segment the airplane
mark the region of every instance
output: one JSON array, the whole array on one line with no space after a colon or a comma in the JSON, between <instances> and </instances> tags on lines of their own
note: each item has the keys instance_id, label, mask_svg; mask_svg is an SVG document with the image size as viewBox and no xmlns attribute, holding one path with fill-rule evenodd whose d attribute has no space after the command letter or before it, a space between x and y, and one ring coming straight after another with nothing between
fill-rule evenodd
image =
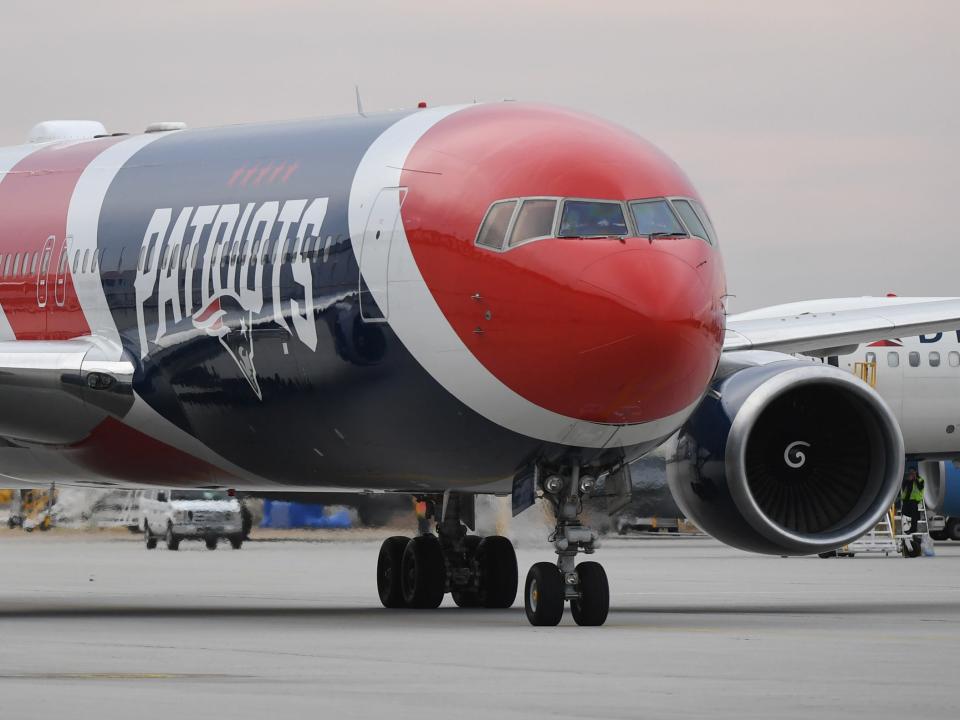
<instances>
[{"instance_id":1,"label":"airplane","mask_svg":"<svg viewBox=\"0 0 960 720\"><path fill-rule=\"evenodd\" d=\"M790 353L960 327L960 298L875 300L851 307L735 322L725 316L726 280L716 232L698 193L677 165L638 135L598 118L546 105L504 102L206 129L160 122L135 135L110 133L93 121L48 121L35 126L26 145L0 149L0 465L7 486L76 485L409 493L427 501L437 533L385 539L378 557L377 592L384 607L436 608L448 591L460 606L511 607L520 585L515 552L508 538L474 536L476 494L511 495L515 514L541 499L555 510L554 561L537 563L527 573L522 596L530 624L558 625L568 602L575 623L601 626L609 610L609 583L601 564L576 559L597 549L597 533L581 520L585 501L616 507L624 494L629 463L672 438L678 490L689 517L717 538L737 547L778 555L820 552L841 546L874 524L900 487L904 444L895 417L874 390L840 369L797 361ZM170 529L147 527L148 542Z\"/></svg>"},{"instance_id":2,"label":"airplane","mask_svg":"<svg viewBox=\"0 0 960 720\"><path fill-rule=\"evenodd\" d=\"M925 505L928 510L945 517L944 529L935 531L940 539L960 539L960 470L955 463L960 457L960 330L952 328L927 335L888 338L868 343L816 353L826 362L854 373L857 366L872 368L874 386L900 423L907 460L917 462L920 474L926 480ZM821 312L825 308L855 307L874 302L869 298L844 298L783 304L738 314L729 319L737 321L809 312ZM900 302L895 296L891 296L890 303Z\"/></svg>"}]
</instances>

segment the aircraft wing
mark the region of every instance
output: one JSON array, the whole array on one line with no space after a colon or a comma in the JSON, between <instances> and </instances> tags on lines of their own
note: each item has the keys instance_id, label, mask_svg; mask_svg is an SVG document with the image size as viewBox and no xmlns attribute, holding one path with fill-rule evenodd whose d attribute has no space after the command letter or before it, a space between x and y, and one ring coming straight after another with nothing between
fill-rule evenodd
<instances>
[{"instance_id":1,"label":"aircraft wing","mask_svg":"<svg viewBox=\"0 0 960 720\"><path fill-rule=\"evenodd\" d=\"M83 438L108 415L122 418L133 404L132 382L135 365L121 349L98 337L82 337L64 341L28 340L0 340L0 440L5 441L61 445L71 443Z\"/></svg>"},{"instance_id":2,"label":"aircraft wing","mask_svg":"<svg viewBox=\"0 0 960 720\"><path fill-rule=\"evenodd\" d=\"M839 349L888 338L913 336L960 329L960 298L863 297L811 301L770 307L727 317L723 351L768 350L789 353L806 353Z\"/></svg>"}]
</instances>

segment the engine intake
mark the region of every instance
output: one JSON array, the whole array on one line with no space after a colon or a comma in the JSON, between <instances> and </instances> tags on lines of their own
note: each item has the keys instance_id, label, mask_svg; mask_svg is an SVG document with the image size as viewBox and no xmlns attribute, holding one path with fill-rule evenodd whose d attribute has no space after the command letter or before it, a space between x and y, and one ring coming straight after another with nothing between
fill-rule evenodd
<instances>
[{"instance_id":1,"label":"engine intake","mask_svg":"<svg viewBox=\"0 0 960 720\"><path fill-rule=\"evenodd\" d=\"M827 365L814 364L771 353L742 353L735 366L726 367L696 412L676 437L668 457L667 472L671 491L684 513L702 529L722 541L742 549L771 554L803 555L835 549L861 536L875 524L897 495L903 472L903 440L895 418L874 390L851 374Z\"/></svg>"}]
</instances>

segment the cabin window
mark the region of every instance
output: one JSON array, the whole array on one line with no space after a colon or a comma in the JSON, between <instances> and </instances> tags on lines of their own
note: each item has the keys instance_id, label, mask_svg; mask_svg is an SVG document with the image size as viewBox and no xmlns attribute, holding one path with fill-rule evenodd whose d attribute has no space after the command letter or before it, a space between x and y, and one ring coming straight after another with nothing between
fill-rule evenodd
<instances>
[{"instance_id":1,"label":"cabin window","mask_svg":"<svg viewBox=\"0 0 960 720\"><path fill-rule=\"evenodd\" d=\"M20 266L21 258L19 253L16 253L14 257L14 262L12 275L15 277L19 275L20 271Z\"/></svg>"},{"instance_id":2,"label":"cabin window","mask_svg":"<svg viewBox=\"0 0 960 720\"><path fill-rule=\"evenodd\" d=\"M512 247L529 240L553 236L554 219L556 212L557 201L552 199L526 199L522 204L514 222L509 241L509 246Z\"/></svg>"},{"instance_id":3,"label":"cabin window","mask_svg":"<svg viewBox=\"0 0 960 720\"><path fill-rule=\"evenodd\" d=\"M51 253L51 249L44 249L43 257L41 265L41 274L45 275L48 271L50 262Z\"/></svg>"},{"instance_id":4,"label":"cabin window","mask_svg":"<svg viewBox=\"0 0 960 720\"><path fill-rule=\"evenodd\" d=\"M657 199L631 203L631 208L637 229L638 235L648 237L652 235L683 236L687 234L677 217L665 199Z\"/></svg>"},{"instance_id":5,"label":"cabin window","mask_svg":"<svg viewBox=\"0 0 960 720\"><path fill-rule=\"evenodd\" d=\"M583 200L565 200L563 207L558 237L603 237L624 236L630 234L627 225L622 206L619 202L609 201Z\"/></svg>"},{"instance_id":6,"label":"cabin window","mask_svg":"<svg viewBox=\"0 0 960 720\"><path fill-rule=\"evenodd\" d=\"M58 274L62 275L66 271L68 263L69 257L69 253L65 247L61 252L60 260L58 268Z\"/></svg>"},{"instance_id":7,"label":"cabin window","mask_svg":"<svg viewBox=\"0 0 960 720\"><path fill-rule=\"evenodd\" d=\"M868 352L866 355L865 359L868 364L876 364L876 354L873 352Z\"/></svg>"},{"instance_id":8,"label":"cabin window","mask_svg":"<svg viewBox=\"0 0 960 720\"><path fill-rule=\"evenodd\" d=\"M517 204L516 200L493 203L490 208L482 224L476 240L477 245L495 249L502 249L505 237Z\"/></svg>"},{"instance_id":9,"label":"cabin window","mask_svg":"<svg viewBox=\"0 0 960 720\"><path fill-rule=\"evenodd\" d=\"M137 268L140 273L144 270L144 266L146 247L141 247L138 262Z\"/></svg>"},{"instance_id":10,"label":"cabin window","mask_svg":"<svg viewBox=\"0 0 960 720\"><path fill-rule=\"evenodd\" d=\"M931 351L928 358L930 366L933 367L939 367L941 362L941 357L939 351Z\"/></svg>"},{"instance_id":11,"label":"cabin window","mask_svg":"<svg viewBox=\"0 0 960 720\"><path fill-rule=\"evenodd\" d=\"M699 237L705 241L710 242L709 235L689 201L675 198L672 202L673 206L682 219L687 228L692 235Z\"/></svg>"},{"instance_id":12,"label":"cabin window","mask_svg":"<svg viewBox=\"0 0 960 720\"><path fill-rule=\"evenodd\" d=\"M194 247L190 263L192 268L196 268L198 265L198 258L200 249L200 245L198 244L194 246Z\"/></svg>"},{"instance_id":13,"label":"cabin window","mask_svg":"<svg viewBox=\"0 0 960 720\"><path fill-rule=\"evenodd\" d=\"M34 252L32 256L30 267L30 274L32 275L37 272L38 254L37 252Z\"/></svg>"},{"instance_id":14,"label":"cabin window","mask_svg":"<svg viewBox=\"0 0 960 720\"><path fill-rule=\"evenodd\" d=\"M81 269L81 273L86 273L88 269L88 263L90 251L88 249L84 251Z\"/></svg>"},{"instance_id":15,"label":"cabin window","mask_svg":"<svg viewBox=\"0 0 960 720\"><path fill-rule=\"evenodd\" d=\"M910 367L920 367L920 353L916 351L910 351L908 358Z\"/></svg>"},{"instance_id":16,"label":"cabin window","mask_svg":"<svg viewBox=\"0 0 960 720\"><path fill-rule=\"evenodd\" d=\"M951 351L948 355L948 362L950 367L960 367L960 352L955 351Z\"/></svg>"},{"instance_id":17,"label":"cabin window","mask_svg":"<svg viewBox=\"0 0 960 720\"><path fill-rule=\"evenodd\" d=\"M3 273L3 277L7 277L10 273L13 256L8 254L6 260Z\"/></svg>"},{"instance_id":18,"label":"cabin window","mask_svg":"<svg viewBox=\"0 0 960 720\"><path fill-rule=\"evenodd\" d=\"M900 358L899 353L894 351L887 352L887 363L889 367L894 368L899 367L900 363Z\"/></svg>"},{"instance_id":19,"label":"cabin window","mask_svg":"<svg viewBox=\"0 0 960 720\"><path fill-rule=\"evenodd\" d=\"M171 254L170 263L169 267L171 271L176 272L179 266L180 260L180 252L181 248L179 244L176 244Z\"/></svg>"}]
</instances>

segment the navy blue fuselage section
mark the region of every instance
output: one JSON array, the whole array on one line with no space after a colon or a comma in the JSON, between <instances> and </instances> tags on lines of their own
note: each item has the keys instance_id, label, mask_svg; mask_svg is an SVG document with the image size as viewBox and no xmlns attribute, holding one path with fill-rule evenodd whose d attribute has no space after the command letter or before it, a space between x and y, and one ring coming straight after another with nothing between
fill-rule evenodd
<instances>
[{"instance_id":1,"label":"navy blue fuselage section","mask_svg":"<svg viewBox=\"0 0 960 720\"><path fill-rule=\"evenodd\" d=\"M224 478L224 484L254 485L260 478L291 485L418 490L481 484L508 478L535 458L563 451L500 427L474 412L439 385L408 352L386 323L366 323L359 313L360 282L348 224L349 193L357 166L371 143L403 114L178 132L160 138L137 152L118 173L106 195L99 221L100 272L107 302L126 349L141 362L134 389L155 411L255 478Z\"/></svg>"}]
</instances>

